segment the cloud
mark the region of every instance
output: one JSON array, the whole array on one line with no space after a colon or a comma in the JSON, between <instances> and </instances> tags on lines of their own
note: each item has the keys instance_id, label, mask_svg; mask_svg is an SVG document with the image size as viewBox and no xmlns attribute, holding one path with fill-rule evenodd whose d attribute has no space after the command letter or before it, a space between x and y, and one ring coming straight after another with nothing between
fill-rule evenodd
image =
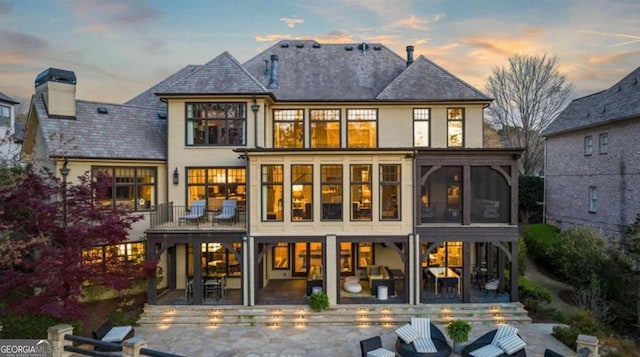
<instances>
[{"instance_id":1,"label":"cloud","mask_svg":"<svg viewBox=\"0 0 640 357\"><path fill-rule=\"evenodd\" d=\"M594 34L607 37L612 37L620 39L625 39L625 41L616 43L610 46L622 46L636 43L640 43L640 36L618 33L611 33L595 31L587 30L589 31L583 31L585 32Z\"/></svg>"},{"instance_id":2,"label":"cloud","mask_svg":"<svg viewBox=\"0 0 640 357\"><path fill-rule=\"evenodd\" d=\"M327 33L318 35L302 35L294 36L290 35L276 34L258 35L253 38L258 42L276 42L287 39L292 40L305 40L312 39L318 42L323 43L351 43L355 42L352 35L348 33L340 31L332 31Z\"/></svg>"},{"instance_id":3,"label":"cloud","mask_svg":"<svg viewBox=\"0 0 640 357\"><path fill-rule=\"evenodd\" d=\"M32 61L44 55L48 49L48 43L40 38L25 33L1 30L0 28L0 41L3 45L3 51L0 51L0 64L5 65L10 65L19 64Z\"/></svg>"},{"instance_id":4,"label":"cloud","mask_svg":"<svg viewBox=\"0 0 640 357\"><path fill-rule=\"evenodd\" d=\"M129 1L121 0L114 1L102 0L85 0L68 2L72 15L78 22L86 25L76 28L75 32L80 33L103 33L111 31L116 31L124 27L130 27L150 23L162 16L163 14L140 0Z\"/></svg>"},{"instance_id":5,"label":"cloud","mask_svg":"<svg viewBox=\"0 0 640 357\"><path fill-rule=\"evenodd\" d=\"M269 34L265 35L258 35L253 38L258 42L276 42L284 39L288 39L292 37L290 35L274 34Z\"/></svg>"},{"instance_id":6,"label":"cloud","mask_svg":"<svg viewBox=\"0 0 640 357\"><path fill-rule=\"evenodd\" d=\"M5 16L6 16L12 12L12 4L7 0L0 0L0 17Z\"/></svg>"},{"instance_id":7,"label":"cloud","mask_svg":"<svg viewBox=\"0 0 640 357\"><path fill-rule=\"evenodd\" d=\"M442 13L434 15L429 18L419 17L413 14L408 17L400 19L396 21L391 23L384 27L391 29L397 29L408 28L414 30L422 31L426 31L429 29L428 25L435 22L439 21L446 16Z\"/></svg>"},{"instance_id":8,"label":"cloud","mask_svg":"<svg viewBox=\"0 0 640 357\"><path fill-rule=\"evenodd\" d=\"M295 18L296 17L290 18L286 17L282 17L281 19L280 17L280 21L284 22L288 27L293 28L297 25L300 24L304 23L304 21L303 19Z\"/></svg>"},{"instance_id":9,"label":"cloud","mask_svg":"<svg viewBox=\"0 0 640 357\"><path fill-rule=\"evenodd\" d=\"M619 62L623 61L627 59L633 59L640 58L640 53L637 51L632 51L626 52L615 53L603 55L594 55L589 57L587 61L591 64L606 64Z\"/></svg>"}]
</instances>

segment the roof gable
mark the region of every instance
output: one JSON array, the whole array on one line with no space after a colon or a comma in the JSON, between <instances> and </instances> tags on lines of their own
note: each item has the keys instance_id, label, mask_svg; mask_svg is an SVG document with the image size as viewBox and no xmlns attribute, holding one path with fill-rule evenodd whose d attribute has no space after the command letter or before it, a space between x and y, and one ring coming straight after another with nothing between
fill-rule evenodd
<instances>
[{"instance_id":1,"label":"roof gable","mask_svg":"<svg viewBox=\"0 0 640 357\"><path fill-rule=\"evenodd\" d=\"M0 93L0 102L3 102L11 104L20 104L19 102L15 100L1 92Z\"/></svg>"},{"instance_id":2,"label":"roof gable","mask_svg":"<svg viewBox=\"0 0 640 357\"><path fill-rule=\"evenodd\" d=\"M467 100L481 100L486 101L491 100L487 96L434 63L423 56L419 56L415 61L392 82L375 98L379 100L405 100L428 101Z\"/></svg>"},{"instance_id":3,"label":"roof gable","mask_svg":"<svg viewBox=\"0 0 640 357\"><path fill-rule=\"evenodd\" d=\"M246 71L232 55L226 51L220 55L191 73L189 76L183 78L167 88L155 92L159 95L186 94L237 94L260 93L266 93L267 91L253 76Z\"/></svg>"},{"instance_id":4,"label":"roof gable","mask_svg":"<svg viewBox=\"0 0 640 357\"><path fill-rule=\"evenodd\" d=\"M200 65L188 65L163 80L125 103L126 104L135 106L158 107L166 108L166 104L154 93L160 92L165 90L177 82L187 77L202 66Z\"/></svg>"},{"instance_id":5,"label":"roof gable","mask_svg":"<svg viewBox=\"0 0 640 357\"><path fill-rule=\"evenodd\" d=\"M322 44L311 40L295 41L283 40L244 63L243 66L265 87L269 86L271 71L271 55L278 55L278 66L277 75L278 87L270 90L278 100L299 101L337 101L374 100L378 94L406 68L406 61L384 46L377 44Z\"/></svg>"},{"instance_id":6,"label":"roof gable","mask_svg":"<svg viewBox=\"0 0 640 357\"><path fill-rule=\"evenodd\" d=\"M548 136L614 121L622 120L640 116L640 66L608 89L580 98L574 99L554 120L543 132L543 135Z\"/></svg>"}]
</instances>

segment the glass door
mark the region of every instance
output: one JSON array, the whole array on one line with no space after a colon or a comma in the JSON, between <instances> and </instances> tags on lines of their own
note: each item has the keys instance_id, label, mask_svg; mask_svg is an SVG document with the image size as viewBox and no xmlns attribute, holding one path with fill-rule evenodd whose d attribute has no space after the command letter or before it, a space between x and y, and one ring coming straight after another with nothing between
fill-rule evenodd
<instances>
[{"instance_id":1,"label":"glass door","mask_svg":"<svg viewBox=\"0 0 640 357\"><path fill-rule=\"evenodd\" d=\"M322 262L323 254L321 242L298 242L294 244L294 267L293 276L306 276L311 267L315 267L322 268Z\"/></svg>"},{"instance_id":2,"label":"glass door","mask_svg":"<svg viewBox=\"0 0 640 357\"><path fill-rule=\"evenodd\" d=\"M340 263L339 267L340 271L340 274L344 276L344 275L348 276L353 275L354 268L353 263L353 244L349 242L340 242Z\"/></svg>"}]
</instances>

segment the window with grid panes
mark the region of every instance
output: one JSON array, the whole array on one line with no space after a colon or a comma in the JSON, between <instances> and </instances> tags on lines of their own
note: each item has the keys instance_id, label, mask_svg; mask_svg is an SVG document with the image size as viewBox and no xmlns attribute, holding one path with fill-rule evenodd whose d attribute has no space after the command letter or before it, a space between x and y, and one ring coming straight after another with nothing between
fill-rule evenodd
<instances>
[{"instance_id":1,"label":"window with grid panes","mask_svg":"<svg viewBox=\"0 0 640 357\"><path fill-rule=\"evenodd\" d=\"M351 203L351 220L359 220L372 221L372 173L371 175L372 166L368 164L358 164L350 166Z\"/></svg>"},{"instance_id":2,"label":"window with grid panes","mask_svg":"<svg viewBox=\"0 0 640 357\"><path fill-rule=\"evenodd\" d=\"M430 108L416 108L413 110L414 126L414 147L430 147Z\"/></svg>"},{"instance_id":3,"label":"window with grid panes","mask_svg":"<svg viewBox=\"0 0 640 357\"><path fill-rule=\"evenodd\" d=\"M347 109L347 146L350 148L377 148L377 129L378 111L375 109Z\"/></svg>"},{"instance_id":4,"label":"window with grid panes","mask_svg":"<svg viewBox=\"0 0 640 357\"><path fill-rule=\"evenodd\" d=\"M304 147L304 111L301 109L278 109L273 111L273 148L300 148Z\"/></svg>"},{"instance_id":5,"label":"window with grid panes","mask_svg":"<svg viewBox=\"0 0 640 357\"><path fill-rule=\"evenodd\" d=\"M342 165L321 165L321 192L322 220L343 220L343 178Z\"/></svg>"},{"instance_id":6,"label":"window with grid panes","mask_svg":"<svg viewBox=\"0 0 640 357\"><path fill-rule=\"evenodd\" d=\"M394 164L385 164L380 166L380 204L381 220L398 220L400 217L399 207L400 209L400 165Z\"/></svg>"},{"instance_id":7,"label":"window with grid panes","mask_svg":"<svg viewBox=\"0 0 640 357\"><path fill-rule=\"evenodd\" d=\"M313 148L339 148L341 144L341 136L340 113L340 109L325 109L321 110L317 109L312 109L310 112L310 146Z\"/></svg>"},{"instance_id":8,"label":"window with grid panes","mask_svg":"<svg viewBox=\"0 0 640 357\"><path fill-rule=\"evenodd\" d=\"M246 103L186 103L186 145L191 146L203 145L212 146L236 145L237 146L246 145Z\"/></svg>"},{"instance_id":9,"label":"window with grid panes","mask_svg":"<svg viewBox=\"0 0 640 357\"><path fill-rule=\"evenodd\" d=\"M262 205L262 221L282 221L283 219L284 208L283 195L283 165L264 165L261 167Z\"/></svg>"},{"instance_id":10,"label":"window with grid panes","mask_svg":"<svg viewBox=\"0 0 640 357\"><path fill-rule=\"evenodd\" d=\"M447 138L448 147L463 147L464 143L464 108L447 108L447 119L448 127Z\"/></svg>"},{"instance_id":11,"label":"window with grid panes","mask_svg":"<svg viewBox=\"0 0 640 357\"><path fill-rule=\"evenodd\" d=\"M156 192L157 172L156 168L150 167L146 168L128 167L104 167L96 166L92 168L92 175L95 180L100 180L105 184L100 186L104 191L98 192L98 199L103 206L108 207L119 206L129 210L135 211L148 210L156 203Z\"/></svg>"}]
</instances>

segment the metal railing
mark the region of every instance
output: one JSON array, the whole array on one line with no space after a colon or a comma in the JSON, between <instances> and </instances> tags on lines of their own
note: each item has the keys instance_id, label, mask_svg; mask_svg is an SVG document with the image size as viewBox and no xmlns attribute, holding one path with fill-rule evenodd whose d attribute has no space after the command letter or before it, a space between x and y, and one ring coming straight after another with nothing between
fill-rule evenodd
<instances>
[{"instance_id":1,"label":"metal railing","mask_svg":"<svg viewBox=\"0 0 640 357\"><path fill-rule=\"evenodd\" d=\"M213 230L238 229L243 229L246 227L245 220L246 214L244 206L235 208L235 215L231 218L219 219L221 210L198 207L194 208L190 206L177 206L170 202L167 203L159 204L153 207L150 212L150 228L155 229L171 228L190 229L209 229Z\"/></svg>"}]
</instances>

